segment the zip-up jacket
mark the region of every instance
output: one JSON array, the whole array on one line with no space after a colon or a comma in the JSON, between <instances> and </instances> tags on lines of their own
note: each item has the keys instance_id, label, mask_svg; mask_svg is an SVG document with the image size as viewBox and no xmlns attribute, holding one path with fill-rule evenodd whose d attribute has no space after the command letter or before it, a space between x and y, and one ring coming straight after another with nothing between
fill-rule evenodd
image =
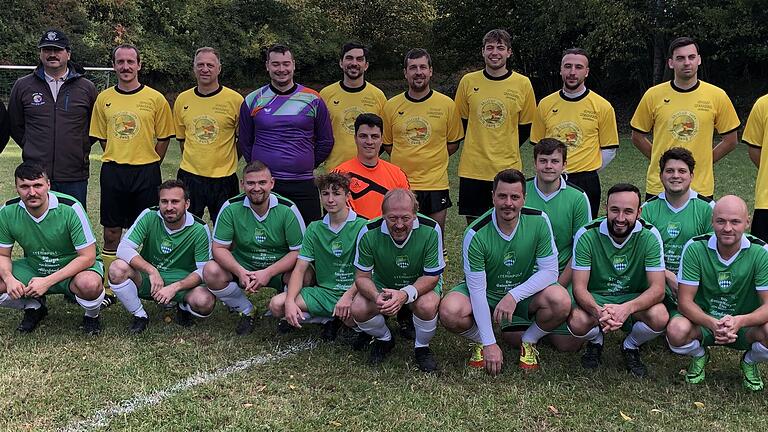
<instances>
[{"instance_id":1,"label":"zip-up jacket","mask_svg":"<svg viewBox=\"0 0 768 432\"><path fill-rule=\"evenodd\" d=\"M94 84L83 76L84 70L70 62L68 74L61 86L55 102L41 64L32 73L17 80L11 91L8 110L10 118L12 139L22 148L22 159L26 162L37 163L44 167L51 181L78 181L87 180L89 176L89 155L92 143L89 137L89 130L91 113L97 94Z\"/></svg>"}]
</instances>

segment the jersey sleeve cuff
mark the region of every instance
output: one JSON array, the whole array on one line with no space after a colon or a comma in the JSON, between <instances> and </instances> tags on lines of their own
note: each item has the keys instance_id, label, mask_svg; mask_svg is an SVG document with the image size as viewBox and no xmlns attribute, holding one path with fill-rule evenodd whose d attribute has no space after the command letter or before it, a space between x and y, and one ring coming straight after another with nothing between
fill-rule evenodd
<instances>
[{"instance_id":1,"label":"jersey sleeve cuff","mask_svg":"<svg viewBox=\"0 0 768 432\"><path fill-rule=\"evenodd\" d=\"M367 267L361 265L357 263L355 263L355 267L360 270L366 272L370 272L373 270L373 266Z\"/></svg>"},{"instance_id":2,"label":"jersey sleeve cuff","mask_svg":"<svg viewBox=\"0 0 768 432\"><path fill-rule=\"evenodd\" d=\"M301 244L294 246L290 246L289 249L291 251L296 251L301 249Z\"/></svg>"},{"instance_id":3,"label":"jersey sleeve cuff","mask_svg":"<svg viewBox=\"0 0 768 432\"><path fill-rule=\"evenodd\" d=\"M80 245L75 246L75 250L81 250L91 245L96 243L95 239L89 242L86 242ZM1 245L0 245L1 248L3 246Z\"/></svg>"},{"instance_id":4,"label":"jersey sleeve cuff","mask_svg":"<svg viewBox=\"0 0 768 432\"><path fill-rule=\"evenodd\" d=\"M591 266L578 266L574 264L572 264L571 268L574 270L586 271L590 271L591 270Z\"/></svg>"},{"instance_id":5,"label":"jersey sleeve cuff","mask_svg":"<svg viewBox=\"0 0 768 432\"><path fill-rule=\"evenodd\" d=\"M169 140L176 137L174 136L176 135L169 135L171 136L157 138L157 141L160 141Z\"/></svg>"},{"instance_id":6,"label":"jersey sleeve cuff","mask_svg":"<svg viewBox=\"0 0 768 432\"><path fill-rule=\"evenodd\" d=\"M757 289L755 290L760 291L766 291L768 290L768 286L759 286L755 288Z\"/></svg>"},{"instance_id":7,"label":"jersey sleeve cuff","mask_svg":"<svg viewBox=\"0 0 768 432\"><path fill-rule=\"evenodd\" d=\"M645 267L645 271L648 272L661 272L666 270L666 268L664 267Z\"/></svg>"},{"instance_id":8,"label":"jersey sleeve cuff","mask_svg":"<svg viewBox=\"0 0 768 432\"><path fill-rule=\"evenodd\" d=\"M741 126L741 125L740 121L739 123L736 127L729 130L725 132L718 132L719 135L726 135L733 132L738 130Z\"/></svg>"},{"instance_id":9,"label":"jersey sleeve cuff","mask_svg":"<svg viewBox=\"0 0 768 432\"><path fill-rule=\"evenodd\" d=\"M693 286L699 286L699 282L697 281L691 281L682 279L678 279L678 284L683 284Z\"/></svg>"},{"instance_id":10,"label":"jersey sleeve cuff","mask_svg":"<svg viewBox=\"0 0 768 432\"><path fill-rule=\"evenodd\" d=\"M4 244L0 243L0 248L5 248L9 249L13 247L13 244Z\"/></svg>"},{"instance_id":11,"label":"jersey sleeve cuff","mask_svg":"<svg viewBox=\"0 0 768 432\"><path fill-rule=\"evenodd\" d=\"M437 276L441 275L444 271L443 267L435 269L424 269L423 274L427 276Z\"/></svg>"},{"instance_id":12,"label":"jersey sleeve cuff","mask_svg":"<svg viewBox=\"0 0 768 432\"><path fill-rule=\"evenodd\" d=\"M637 132L644 134L648 134L651 132L649 131L645 131L639 128L635 127L631 125L630 124L630 129Z\"/></svg>"},{"instance_id":13,"label":"jersey sleeve cuff","mask_svg":"<svg viewBox=\"0 0 768 432\"><path fill-rule=\"evenodd\" d=\"M314 260L314 258L301 255L300 255L296 258L308 262L313 262Z\"/></svg>"},{"instance_id":14,"label":"jersey sleeve cuff","mask_svg":"<svg viewBox=\"0 0 768 432\"><path fill-rule=\"evenodd\" d=\"M762 147L762 146L754 144L742 138L742 142L748 146L751 147L758 149L761 149Z\"/></svg>"},{"instance_id":15,"label":"jersey sleeve cuff","mask_svg":"<svg viewBox=\"0 0 768 432\"><path fill-rule=\"evenodd\" d=\"M232 240L228 241L221 240L214 237L213 240L215 243L223 245L228 246L232 244Z\"/></svg>"}]
</instances>

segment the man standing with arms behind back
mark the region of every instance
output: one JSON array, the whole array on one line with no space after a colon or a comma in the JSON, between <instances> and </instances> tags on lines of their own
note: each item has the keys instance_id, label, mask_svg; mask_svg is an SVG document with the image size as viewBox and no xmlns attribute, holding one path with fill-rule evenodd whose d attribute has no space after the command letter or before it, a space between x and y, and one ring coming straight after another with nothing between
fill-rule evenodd
<instances>
[{"instance_id":1,"label":"man standing with arms behind back","mask_svg":"<svg viewBox=\"0 0 768 432\"><path fill-rule=\"evenodd\" d=\"M93 107L97 94L94 84L84 77L85 70L70 61L71 49L69 41L65 34L58 30L48 30L42 36L38 44L40 63L32 73L17 80L12 89L9 100L9 110L12 138L22 149L22 160L43 166L50 180L52 190L68 194L79 200L83 207L87 208L87 189L89 174L89 156L92 142L89 136L89 124Z\"/></svg>"}]
</instances>

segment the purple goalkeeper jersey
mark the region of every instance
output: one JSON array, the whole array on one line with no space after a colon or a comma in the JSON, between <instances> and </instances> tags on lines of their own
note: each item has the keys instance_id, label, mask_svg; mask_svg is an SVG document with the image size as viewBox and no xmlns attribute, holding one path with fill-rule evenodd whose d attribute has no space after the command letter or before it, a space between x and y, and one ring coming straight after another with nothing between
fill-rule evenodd
<instances>
[{"instance_id":1,"label":"purple goalkeeper jersey","mask_svg":"<svg viewBox=\"0 0 768 432\"><path fill-rule=\"evenodd\" d=\"M248 94L241 106L239 122L239 147L246 161L260 160L268 166L274 178L284 180L307 180L313 178L313 169L325 160L331 152L334 142L331 123L327 107L317 92L302 85L296 84L290 89L282 93L270 85L266 85Z\"/></svg>"}]
</instances>

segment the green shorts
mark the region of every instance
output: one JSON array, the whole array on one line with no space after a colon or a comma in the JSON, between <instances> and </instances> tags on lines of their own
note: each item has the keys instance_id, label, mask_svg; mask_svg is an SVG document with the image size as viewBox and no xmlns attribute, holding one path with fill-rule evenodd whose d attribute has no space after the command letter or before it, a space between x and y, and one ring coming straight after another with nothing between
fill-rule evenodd
<instances>
[{"instance_id":1,"label":"green shorts","mask_svg":"<svg viewBox=\"0 0 768 432\"><path fill-rule=\"evenodd\" d=\"M747 337L747 333L752 327L742 327L737 333L737 340L730 344L723 345L715 343L714 333L708 328L703 326L698 326L702 335L701 345L706 347L711 346L723 346L738 350L750 350L752 344ZM676 309L670 312L670 320L675 317L680 316L685 317Z\"/></svg>"},{"instance_id":2,"label":"green shorts","mask_svg":"<svg viewBox=\"0 0 768 432\"><path fill-rule=\"evenodd\" d=\"M336 304L345 292L340 290L330 289L318 286L308 286L301 289L300 294L306 305L308 313L313 316L322 317L332 317Z\"/></svg>"},{"instance_id":3,"label":"green shorts","mask_svg":"<svg viewBox=\"0 0 768 432\"><path fill-rule=\"evenodd\" d=\"M671 289L667 286L665 286L665 293L664 298L662 303L664 304L667 309L671 316L672 310L677 310L678 304L677 299L674 295Z\"/></svg>"},{"instance_id":4,"label":"green shorts","mask_svg":"<svg viewBox=\"0 0 768 432\"><path fill-rule=\"evenodd\" d=\"M529 314L529 307L532 297L530 297L518 303L513 314L513 321L502 320L500 327L504 332L506 328L514 325L516 319L525 320L529 322L533 321L534 317ZM469 298L470 296L466 282L463 282L453 288L451 292L457 292ZM491 296L487 296L490 311L492 316L496 307L503 297Z\"/></svg>"},{"instance_id":5,"label":"green shorts","mask_svg":"<svg viewBox=\"0 0 768 432\"><path fill-rule=\"evenodd\" d=\"M12 273L15 278L25 285L34 277L44 277L45 275L38 272L29 264L26 258L21 258L12 262ZM62 294L72 298L74 298L74 294L70 291L70 285L73 278L68 278L50 287L46 293L46 294ZM103 279L104 271L102 261L98 258L93 266L89 267L86 271L92 271L98 274Z\"/></svg>"},{"instance_id":6,"label":"green shorts","mask_svg":"<svg viewBox=\"0 0 768 432\"><path fill-rule=\"evenodd\" d=\"M163 281L166 286L170 284L181 280L188 276L190 272L186 270L174 269L167 269L169 270L159 271ZM148 274L141 272L142 281L141 285L138 289L138 294L140 298L147 300L154 300L151 294L151 285ZM177 291L171 301L178 303L183 303L186 295L191 289Z\"/></svg>"},{"instance_id":7,"label":"green shorts","mask_svg":"<svg viewBox=\"0 0 768 432\"><path fill-rule=\"evenodd\" d=\"M507 332L525 331L533 323L533 319L525 319L521 317L514 316L508 327L502 327L502 331ZM550 332L552 334L572 336L566 321ZM571 308L575 303L572 292L572 286L569 285L566 289L571 299ZM531 298L524 300L524 302L530 299Z\"/></svg>"},{"instance_id":8,"label":"green shorts","mask_svg":"<svg viewBox=\"0 0 768 432\"><path fill-rule=\"evenodd\" d=\"M590 292L590 293L597 304L602 307L606 304L622 304L633 300L640 296L643 293L634 293L614 295L603 295ZM624 323L621 328L624 332L630 332L636 320L630 315Z\"/></svg>"}]
</instances>

